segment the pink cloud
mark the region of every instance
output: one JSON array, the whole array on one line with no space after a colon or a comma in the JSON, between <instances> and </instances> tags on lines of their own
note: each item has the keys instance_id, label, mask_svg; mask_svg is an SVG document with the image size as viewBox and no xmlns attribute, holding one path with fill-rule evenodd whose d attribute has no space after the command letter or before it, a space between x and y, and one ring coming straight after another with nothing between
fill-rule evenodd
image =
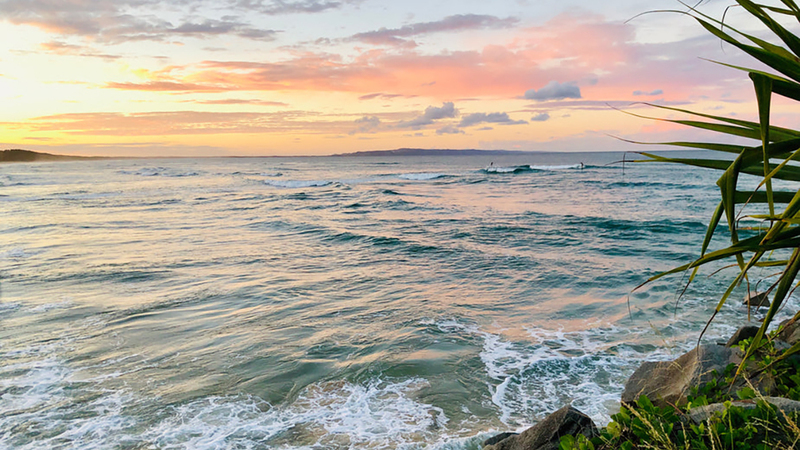
<instances>
[{"instance_id":1,"label":"pink cloud","mask_svg":"<svg viewBox=\"0 0 800 450\"><path fill-rule=\"evenodd\" d=\"M366 100L388 91L403 96L425 95L445 101L456 98L488 96L514 98L554 83L571 83L578 87L584 100L636 100L633 91L663 91L672 99L686 99L704 81L721 87L720 73L728 71L710 64L699 72L697 55L718 56L718 42L712 36L671 44L639 44L634 42L634 29L632 25L616 22L606 22L599 16L567 14L558 17L543 26L524 30L506 45L488 45L477 51L447 51L436 54L424 54L416 49L372 49L350 60L328 53L304 53L288 60L272 62L244 61L209 61L181 67L170 67L152 75L152 79L142 83L108 83L107 88L183 92L261 91L290 90L355 92Z\"/></svg>"}]
</instances>

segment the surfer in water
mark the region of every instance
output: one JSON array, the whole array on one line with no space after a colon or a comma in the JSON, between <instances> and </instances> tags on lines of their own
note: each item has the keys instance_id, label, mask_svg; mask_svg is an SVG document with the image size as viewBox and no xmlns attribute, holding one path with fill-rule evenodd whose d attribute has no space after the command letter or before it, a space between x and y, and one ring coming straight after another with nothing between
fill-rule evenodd
<instances>
[{"instance_id":1,"label":"surfer in water","mask_svg":"<svg viewBox=\"0 0 800 450\"><path fill-rule=\"evenodd\" d=\"M580 162L579 167L579 169L583 170L585 166L583 162Z\"/></svg>"}]
</instances>

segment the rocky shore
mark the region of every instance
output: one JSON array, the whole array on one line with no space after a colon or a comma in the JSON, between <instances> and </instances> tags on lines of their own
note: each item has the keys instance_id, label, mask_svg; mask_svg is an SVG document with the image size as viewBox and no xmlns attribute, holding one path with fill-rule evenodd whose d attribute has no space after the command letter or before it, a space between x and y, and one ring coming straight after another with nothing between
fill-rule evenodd
<instances>
[{"instance_id":1,"label":"rocky shore","mask_svg":"<svg viewBox=\"0 0 800 450\"><path fill-rule=\"evenodd\" d=\"M663 434L667 439L677 422L698 428L714 417L722 417L730 408L753 409L761 402L769 404L779 420L786 420L796 428L795 420L800 412L800 402L777 395L782 382L776 374L763 368L759 363L748 359L743 375L731 377L731 368L740 366L745 353L740 346L741 342L754 336L759 327L748 325L741 328L724 344L700 345L672 361L643 363L627 381L620 400L622 409L631 411L636 416L637 403L655 411L675 411L675 423L668 425ZM575 448L596 448L593 446L570 446L568 442L578 442L565 436L572 436L585 443L597 439L602 433L589 417L568 404L520 434L510 432L502 433L483 442L483 450L553 450ZM800 321L788 320L781 324L771 343L778 350L786 349L800 341ZM689 401L694 393L715 391L715 402L696 406ZM800 429L795 436L770 436L774 441L795 443L783 448L795 448L800 438ZM736 395L744 390L753 393L752 398L740 399ZM670 448L668 444L663 446L655 445L641 448ZM794 355L792 362L796 368L800 355ZM642 417L641 422L648 423Z\"/></svg>"}]
</instances>

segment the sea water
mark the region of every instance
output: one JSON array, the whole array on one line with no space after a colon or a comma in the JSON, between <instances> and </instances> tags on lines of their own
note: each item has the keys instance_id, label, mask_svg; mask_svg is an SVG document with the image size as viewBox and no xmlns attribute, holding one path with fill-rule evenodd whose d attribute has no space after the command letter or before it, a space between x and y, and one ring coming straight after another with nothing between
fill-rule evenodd
<instances>
[{"instance_id":1,"label":"sea water","mask_svg":"<svg viewBox=\"0 0 800 450\"><path fill-rule=\"evenodd\" d=\"M728 269L710 277L707 269L680 299L685 277L679 275L633 290L647 278L697 258L706 225L718 201L716 172L662 164L612 165L622 154L532 154L486 156L103 160L0 165L0 449L475 449L494 432L523 429L569 402L603 425L615 411L626 379L643 361L672 359L693 346L733 273ZM737 298L725 305L703 342L722 341L748 317ZM723 245L726 237L724 223L713 245ZM784 317L799 307L792 297ZM774 276L767 270L755 272L755 279Z\"/></svg>"}]
</instances>

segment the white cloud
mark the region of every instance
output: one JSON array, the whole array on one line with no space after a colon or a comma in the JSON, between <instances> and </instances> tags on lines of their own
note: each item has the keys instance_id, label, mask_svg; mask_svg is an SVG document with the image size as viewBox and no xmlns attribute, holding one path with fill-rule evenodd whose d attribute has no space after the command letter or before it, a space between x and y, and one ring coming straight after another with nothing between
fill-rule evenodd
<instances>
[{"instance_id":1,"label":"white cloud","mask_svg":"<svg viewBox=\"0 0 800 450\"><path fill-rule=\"evenodd\" d=\"M453 102L444 102L442 107L428 106L423 114L411 120L398 123L396 127L407 128L412 128L417 129L424 126L432 124L437 120L448 118L454 118L457 113Z\"/></svg>"},{"instance_id":2,"label":"white cloud","mask_svg":"<svg viewBox=\"0 0 800 450\"><path fill-rule=\"evenodd\" d=\"M524 97L526 99L542 101L553 100L561 100L570 98L574 99L578 99L582 98L580 88L573 82L560 83L556 81L551 81L544 87L538 90L539 91L532 89L525 92Z\"/></svg>"},{"instance_id":3,"label":"white cloud","mask_svg":"<svg viewBox=\"0 0 800 450\"><path fill-rule=\"evenodd\" d=\"M634 97L635 96L655 96L664 94L662 89L656 89L658 90L648 91L637 90L633 92Z\"/></svg>"},{"instance_id":4,"label":"white cloud","mask_svg":"<svg viewBox=\"0 0 800 450\"><path fill-rule=\"evenodd\" d=\"M538 122L542 122L546 121L550 119L550 115L548 113L544 112L536 115L531 118L531 121Z\"/></svg>"},{"instance_id":5,"label":"white cloud","mask_svg":"<svg viewBox=\"0 0 800 450\"><path fill-rule=\"evenodd\" d=\"M482 123L493 123L513 125L520 124L526 124L526 120L519 120L515 121L510 118L506 112L498 113L475 113L464 116L458 126L459 127L466 127Z\"/></svg>"}]
</instances>

